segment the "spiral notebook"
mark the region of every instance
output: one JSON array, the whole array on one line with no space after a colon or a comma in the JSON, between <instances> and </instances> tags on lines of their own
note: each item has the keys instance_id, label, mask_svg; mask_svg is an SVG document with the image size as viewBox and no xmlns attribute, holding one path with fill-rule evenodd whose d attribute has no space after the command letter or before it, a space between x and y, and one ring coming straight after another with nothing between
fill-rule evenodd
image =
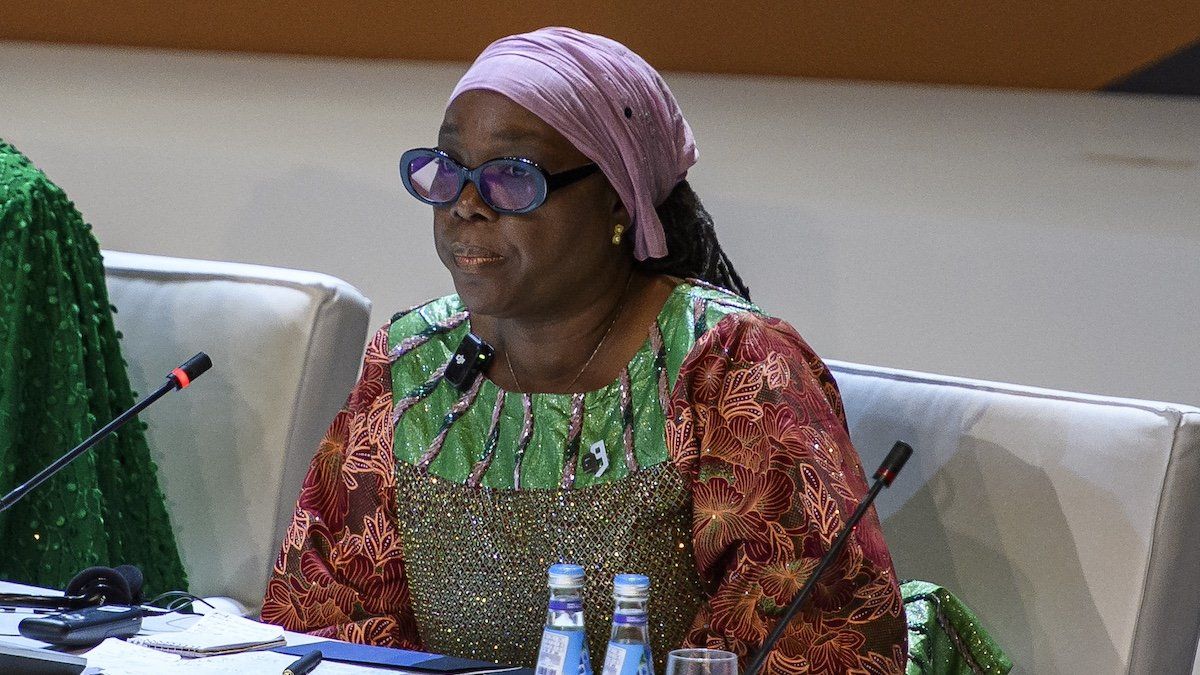
<instances>
[{"instance_id":1,"label":"spiral notebook","mask_svg":"<svg viewBox=\"0 0 1200 675\"><path fill-rule=\"evenodd\" d=\"M212 656L272 648L285 645L284 631L280 627L222 613L212 613L204 616L189 628L183 631L133 637L128 642L188 657Z\"/></svg>"}]
</instances>

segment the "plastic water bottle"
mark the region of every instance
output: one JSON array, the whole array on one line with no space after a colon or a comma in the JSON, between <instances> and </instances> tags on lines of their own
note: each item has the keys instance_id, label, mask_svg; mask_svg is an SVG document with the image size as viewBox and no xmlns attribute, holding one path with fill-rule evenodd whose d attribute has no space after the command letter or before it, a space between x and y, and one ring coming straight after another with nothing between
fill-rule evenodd
<instances>
[{"instance_id":1,"label":"plastic water bottle","mask_svg":"<svg viewBox=\"0 0 1200 675\"><path fill-rule=\"evenodd\" d=\"M555 564L550 567L548 576L549 594L549 606L536 666L536 675L593 675L585 634L582 592L584 581L584 570L581 566L572 564Z\"/></svg>"},{"instance_id":2,"label":"plastic water bottle","mask_svg":"<svg viewBox=\"0 0 1200 675\"><path fill-rule=\"evenodd\" d=\"M647 576L635 574L620 574L614 578L614 597L615 605L612 628L601 675L653 675L653 663L648 628L648 599L650 582Z\"/></svg>"}]
</instances>

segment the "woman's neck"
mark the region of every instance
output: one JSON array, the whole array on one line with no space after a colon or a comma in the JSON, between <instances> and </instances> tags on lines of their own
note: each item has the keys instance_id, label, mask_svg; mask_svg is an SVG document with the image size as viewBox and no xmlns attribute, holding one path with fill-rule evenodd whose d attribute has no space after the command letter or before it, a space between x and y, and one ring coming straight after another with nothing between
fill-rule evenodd
<instances>
[{"instance_id":1,"label":"woman's neck","mask_svg":"<svg viewBox=\"0 0 1200 675\"><path fill-rule=\"evenodd\" d=\"M674 284L663 277L648 276L630 268L618 282L610 285L589 302L580 303L574 311L556 312L524 317L502 317L472 316L472 330L496 349L496 356L487 375L500 387L514 391L558 393L572 393L600 388L613 381L647 337L647 329L657 315Z\"/></svg>"}]
</instances>

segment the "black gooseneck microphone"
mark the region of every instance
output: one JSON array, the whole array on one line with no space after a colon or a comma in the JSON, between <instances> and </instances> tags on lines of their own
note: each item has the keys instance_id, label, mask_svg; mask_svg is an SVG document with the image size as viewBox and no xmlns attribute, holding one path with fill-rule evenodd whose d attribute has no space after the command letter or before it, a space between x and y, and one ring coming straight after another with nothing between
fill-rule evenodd
<instances>
[{"instance_id":1,"label":"black gooseneck microphone","mask_svg":"<svg viewBox=\"0 0 1200 675\"><path fill-rule=\"evenodd\" d=\"M109 603L124 604L138 604L141 600L142 572L129 564L114 568L94 567L83 571L68 584L63 596L47 596L0 593L0 606L57 609L76 609ZM93 446L114 432L140 412L170 391L186 388L192 381L211 368L212 362L207 354L200 352L169 373L163 385L47 467L0 499L0 512L5 511Z\"/></svg>"},{"instance_id":2,"label":"black gooseneck microphone","mask_svg":"<svg viewBox=\"0 0 1200 675\"><path fill-rule=\"evenodd\" d=\"M207 354L200 352L167 375L166 382L154 392L147 396L27 481L10 492L0 500L0 512L7 510L19 501L28 493L39 486L93 446L117 430L144 409L170 391L186 388L196 378L211 368L212 363Z\"/></svg>"},{"instance_id":3,"label":"black gooseneck microphone","mask_svg":"<svg viewBox=\"0 0 1200 675\"><path fill-rule=\"evenodd\" d=\"M904 442L897 441L874 474L874 482L867 495L847 522L837 538L810 576L801 590L788 606L746 671L744 675L755 675L760 672L770 651L813 590L819 577L840 553L854 528L859 522L882 488L889 487L913 452L912 448Z\"/></svg>"}]
</instances>

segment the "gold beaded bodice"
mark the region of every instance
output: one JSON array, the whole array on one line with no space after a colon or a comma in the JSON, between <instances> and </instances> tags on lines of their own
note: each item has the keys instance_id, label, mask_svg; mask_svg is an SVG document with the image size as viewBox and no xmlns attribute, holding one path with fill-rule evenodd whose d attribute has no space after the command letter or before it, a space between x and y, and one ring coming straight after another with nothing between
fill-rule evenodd
<instances>
[{"instance_id":1,"label":"gold beaded bodice","mask_svg":"<svg viewBox=\"0 0 1200 675\"><path fill-rule=\"evenodd\" d=\"M398 470L397 497L412 604L423 642L430 651L509 664L533 666L536 656L548 598L545 570L554 562L571 561L586 564L587 577L584 595L588 638L593 660L602 659L612 616L612 580L615 574L636 571L651 577L650 630L659 667L667 651L680 645L704 597L697 578L690 542L691 516L689 490L671 463L662 463L614 483L578 489L536 489L514 490L474 489L419 472L406 464Z\"/></svg>"}]
</instances>

